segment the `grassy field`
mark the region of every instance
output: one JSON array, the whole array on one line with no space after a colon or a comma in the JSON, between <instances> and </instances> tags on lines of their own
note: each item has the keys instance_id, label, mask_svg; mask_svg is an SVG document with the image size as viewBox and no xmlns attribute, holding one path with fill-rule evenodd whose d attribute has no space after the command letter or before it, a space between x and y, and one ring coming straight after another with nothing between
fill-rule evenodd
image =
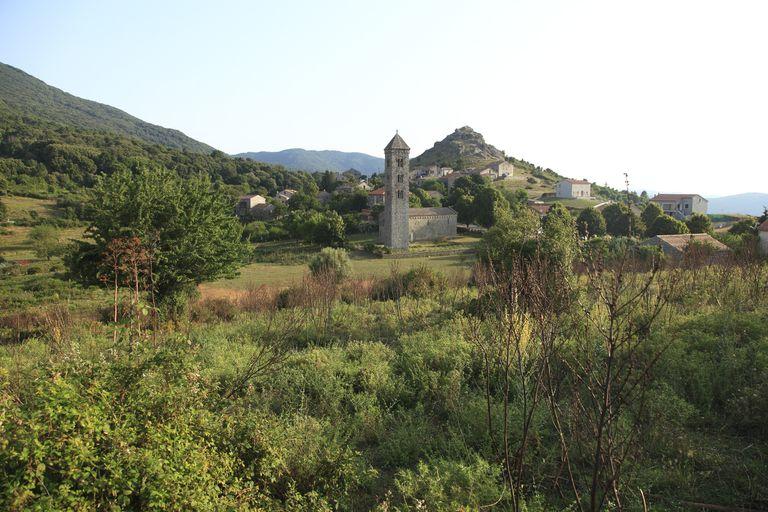
<instances>
[{"instance_id":1,"label":"grassy field","mask_svg":"<svg viewBox=\"0 0 768 512\"><path fill-rule=\"evenodd\" d=\"M0 200L8 207L9 219L13 220L18 219L24 219L29 218L30 212L34 212L38 217L45 218L49 218L59 216L60 212L55 205L55 201L48 199L40 199L16 196L3 196Z\"/></svg>"},{"instance_id":2,"label":"grassy field","mask_svg":"<svg viewBox=\"0 0 768 512\"><path fill-rule=\"evenodd\" d=\"M29 233L32 227L11 226L10 227L0 228L0 256L8 260L35 260L36 258L27 239ZM69 240L76 239L82 239L84 228L79 227L73 228L61 228L58 230L60 235L60 241L66 244Z\"/></svg>"},{"instance_id":3,"label":"grassy field","mask_svg":"<svg viewBox=\"0 0 768 512\"><path fill-rule=\"evenodd\" d=\"M286 265L263 263L254 263L241 268L239 276L233 279L223 280L201 285L200 289L203 296L217 296L226 295L233 291L242 291L263 285L282 287L300 281L308 271L307 265L301 264ZM357 278L374 277L382 277L388 275L394 265L401 271L423 265L449 275L457 272L468 271L474 261L474 256L470 254L465 254L437 257L426 257L395 259L386 259L376 258L358 253L354 253L351 257L352 275Z\"/></svg>"}]
</instances>

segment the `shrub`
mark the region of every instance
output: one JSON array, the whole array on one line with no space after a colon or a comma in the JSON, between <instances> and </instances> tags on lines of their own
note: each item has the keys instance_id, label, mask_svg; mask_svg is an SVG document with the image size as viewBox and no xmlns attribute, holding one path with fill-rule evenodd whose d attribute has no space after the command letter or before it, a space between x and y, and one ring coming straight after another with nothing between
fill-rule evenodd
<instances>
[{"instance_id":1,"label":"shrub","mask_svg":"<svg viewBox=\"0 0 768 512\"><path fill-rule=\"evenodd\" d=\"M329 277L338 283L350 275L351 269L349 258L346 250L341 248L332 248L328 247L323 249L313 257L309 264L310 273L314 278Z\"/></svg>"}]
</instances>

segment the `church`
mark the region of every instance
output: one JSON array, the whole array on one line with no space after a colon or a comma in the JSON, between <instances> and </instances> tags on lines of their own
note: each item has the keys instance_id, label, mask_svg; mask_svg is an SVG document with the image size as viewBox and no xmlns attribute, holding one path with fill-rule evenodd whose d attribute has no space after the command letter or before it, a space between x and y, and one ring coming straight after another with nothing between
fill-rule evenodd
<instances>
[{"instance_id":1,"label":"church","mask_svg":"<svg viewBox=\"0 0 768 512\"><path fill-rule=\"evenodd\" d=\"M409 208L409 156L410 148L397 132L385 149L385 198L384 209L379 218L379 242L392 249L407 250L410 242L426 240L436 240L457 235L457 212L449 207Z\"/></svg>"}]
</instances>

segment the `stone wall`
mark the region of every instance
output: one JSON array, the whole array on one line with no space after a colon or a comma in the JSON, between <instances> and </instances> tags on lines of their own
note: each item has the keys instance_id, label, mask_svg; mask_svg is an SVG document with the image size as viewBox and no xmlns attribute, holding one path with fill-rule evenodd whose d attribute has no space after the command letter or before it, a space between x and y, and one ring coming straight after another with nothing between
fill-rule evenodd
<instances>
[{"instance_id":1,"label":"stone wall","mask_svg":"<svg viewBox=\"0 0 768 512\"><path fill-rule=\"evenodd\" d=\"M394 249L407 249L409 241L408 212L409 184L409 149L391 149L385 152L385 189L386 193L385 208L382 216L384 221L380 226L380 237L383 244Z\"/></svg>"},{"instance_id":2,"label":"stone wall","mask_svg":"<svg viewBox=\"0 0 768 512\"><path fill-rule=\"evenodd\" d=\"M456 236L457 232L457 215L441 215L439 216L412 217L409 220L410 241L428 240L433 240L448 237Z\"/></svg>"}]
</instances>

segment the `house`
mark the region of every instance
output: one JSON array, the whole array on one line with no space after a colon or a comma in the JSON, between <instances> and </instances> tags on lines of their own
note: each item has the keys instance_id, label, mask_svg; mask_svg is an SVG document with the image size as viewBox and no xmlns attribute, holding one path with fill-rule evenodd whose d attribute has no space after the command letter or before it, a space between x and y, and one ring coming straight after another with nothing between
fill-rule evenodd
<instances>
[{"instance_id":1,"label":"house","mask_svg":"<svg viewBox=\"0 0 768 512\"><path fill-rule=\"evenodd\" d=\"M729 254L730 250L727 246L714 238L708 234L678 234L676 235L657 235L643 242L641 246L653 246L660 247L663 253L668 257L675 259L681 259L685 254L691 242L708 246L712 253L712 259L719 259Z\"/></svg>"},{"instance_id":2,"label":"house","mask_svg":"<svg viewBox=\"0 0 768 512\"><path fill-rule=\"evenodd\" d=\"M262 196L257 194L247 195L240 197L236 206L236 214L240 216L244 216L251 212L252 209L258 205L265 204L266 202L266 198Z\"/></svg>"},{"instance_id":3,"label":"house","mask_svg":"<svg viewBox=\"0 0 768 512\"><path fill-rule=\"evenodd\" d=\"M591 198L591 182L584 180L564 179L557 183L555 189L555 196L558 198Z\"/></svg>"},{"instance_id":4,"label":"house","mask_svg":"<svg viewBox=\"0 0 768 512\"><path fill-rule=\"evenodd\" d=\"M438 180L445 184L448 189L452 188L456 180L466 175L464 172L459 171L455 171L442 177Z\"/></svg>"},{"instance_id":5,"label":"house","mask_svg":"<svg viewBox=\"0 0 768 512\"><path fill-rule=\"evenodd\" d=\"M670 215L679 220L683 220L694 213L706 214L708 205L708 200L697 194L664 194L656 194L650 201L659 205L665 214Z\"/></svg>"},{"instance_id":6,"label":"house","mask_svg":"<svg viewBox=\"0 0 768 512\"><path fill-rule=\"evenodd\" d=\"M542 217L546 216L551 208L551 204L547 204L539 201L528 201L528 207L535 211L538 215Z\"/></svg>"},{"instance_id":7,"label":"house","mask_svg":"<svg viewBox=\"0 0 768 512\"><path fill-rule=\"evenodd\" d=\"M370 208L377 205L384 205L385 203L386 192L384 187L383 187L373 190L368 193L367 203Z\"/></svg>"},{"instance_id":8,"label":"house","mask_svg":"<svg viewBox=\"0 0 768 512\"><path fill-rule=\"evenodd\" d=\"M488 177L492 179L501 179L513 176L514 170L514 165L505 161L498 161L500 162L495 162L480 170L474 172L477 174Z\"/></svg>"},{"instance_id":9,"label":"house","mask_svg":"<svg viewBox=\"0 0 768 512\"><path fill-rule=\"evenodd\" d=\"M335 188L334 192L340 194L349 194L353 193L356 189L356 186L350 183L344 183Z\"/></svg>"},{"instance_id":10,"label":"house","mask_svg":"<svg viewBox=\"0 0 768 512\"><path fill-rule=\"evenodd\" d=\"M290 199L291 197L297 193L297 191L293 189L285 189L277 193L276 198L281 201L287 203Z\"/></svg>"},{"instance_id":11,"label":"house","mask_svg":"<svg viewBox=\"0 0 768 512\"><path fill-rule=\"evenodd\" d=\"M764 255L768 255L768 219L758 226L759 242L759 246L761 251Z\"/></svg>"},{"instance_id":12,"label":"house","mask_svg":"<svg viewBox=\"0 0 768 512\"><path fill-rule=\"evenodd\" d=\"M366 181L365 180L361 180L358 185L358 188L365 191L371 191L373 187Z\"/></svg>"}]
</instances>

